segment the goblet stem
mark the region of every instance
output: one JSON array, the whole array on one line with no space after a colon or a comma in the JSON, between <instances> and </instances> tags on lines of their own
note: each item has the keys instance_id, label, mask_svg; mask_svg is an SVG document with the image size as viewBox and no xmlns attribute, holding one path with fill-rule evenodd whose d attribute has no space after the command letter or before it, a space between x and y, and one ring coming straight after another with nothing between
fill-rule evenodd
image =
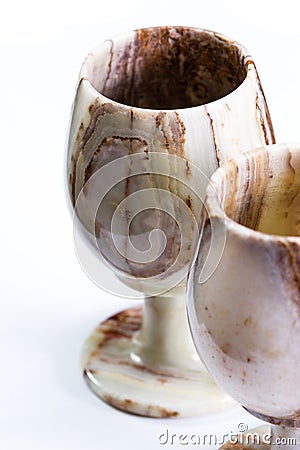
<instances>
[{"instance_id":1,"label":"goblet stem","mask_svg":"<svg viewBox=\"0 0 300 450\"><path fill-rule=\"evenodd\" d=\"M276 425L271 425L271 436L272 434L271 442L272 442L271 446L271 450L295 450L300 448L300 428L289 427Z\"/></svg>"},{"instance_id":2,"label":"goblet stem","mask_svg":"<svg viewBox=\"0 0 300 450\"><path fill-rule=\"evenodd\" d=\"M154 417L171 417L201 415L223 410L234 404L233 400L217 387L211 379L196 353L189 331L185 303L185 286L170 290L167 294L156 297L145 298L144 311L139 306L116 314L100 324L86 341L82 357L85 379L95 394L110 404L120 409L136 414Z\"/></svg>"},{"instance_id":3,"label":"goblet stem","mask_svg":"<svg viewBox=\"0 0 300 450\"><path fill-rule=\"evenodd\" d=\"M184 286L174 288L163 295L145 298L144 305L142 329L136 334L134 341L134 349L132 353L132 359L137 363L143 364L146 368L159 369L169 372L176 371L197 370L202 366L191 337L188 324L186 309L186 290Z\"/></svg>"}]
</instances>

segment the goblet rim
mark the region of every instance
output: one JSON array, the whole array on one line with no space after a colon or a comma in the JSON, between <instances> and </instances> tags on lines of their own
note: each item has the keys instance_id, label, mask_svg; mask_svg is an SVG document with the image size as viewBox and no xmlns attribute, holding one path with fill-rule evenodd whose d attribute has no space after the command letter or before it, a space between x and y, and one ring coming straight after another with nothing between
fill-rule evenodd
<instances>
[{"instance_id":1,"label":"goblet rim","mask_svg":"<svg viewBox=\"0 0 300 450\"><path fill-rule=\"evenodd\" d=\"M85 83L88 90L95 100L97 99L101 100L101 103L109 103L121 109L132 112L153 114L161 112L168 114L174 114L174 112L195 111L193 110L201 108L203 109L209 105L213 105L226 101L226 99L237 92L239 92L247 82L248 78L253 75L257 80L257 81L260 86L260 81L253 58L245 46L238 41L231 38L221 33L205 28L180 25L179 26L173 25L147 27L131 30L129 30L105 40L93 48L86 57L81 67L79 75L78 86ZM89 78L87 66L88 64L88 59L95 56L104 46L107 42L116 41L120 41L126 37L132 35L138 31L161 29L184 29L198 32L211 34L215 38L236 46L240 50L240 54L245 71L245 76L238 86L227 94L212 101L203 104L179 108L146 108L119 102L111 98L106 96L95 88Z\"/></svg>"},{"instance_id":2,"label":"goblet rim","mask_svg":"<svg viewBox=\"0 0 300 450\"><path fill-rule=\"evenodd\" d=\"M222 202L219 196L218 197L220 184L228 174L232 172L234 167L238 168L240 161L251 158L264 152L268 154L271 152L275 154L275 151L278 155L290 151L300 151L300 142L295 142L291 143L276 143L256 148L243 153L234 158L231 158L215 171L211 178L206 191L205 206L208 215L210 219L217 220L225 222L226 230L244 240L255 242L260 241L266 244L271 244L276 242L291 243L295 244L300 247L300 236L292 235L273 234L253 229L242 224L229 217L222 206Z\"/></svg>"}]
</instances>

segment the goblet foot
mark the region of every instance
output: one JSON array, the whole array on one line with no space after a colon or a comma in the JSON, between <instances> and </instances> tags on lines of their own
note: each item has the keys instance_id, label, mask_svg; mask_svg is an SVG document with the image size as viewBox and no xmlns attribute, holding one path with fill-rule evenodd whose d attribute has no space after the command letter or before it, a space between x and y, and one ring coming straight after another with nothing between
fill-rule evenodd
<instances>
[{"instance_id":1,"label":"goblet foot","mask_svg":"<svg viewBox=\"0 0 300 450\"><path fill-rule=\"evenodd\" d=\"M123 311L111 317L100 324L85 342L82 358L84 376L90 388L96 395L109 404L126 412L149 417L185 417L218 412L237 404L217 386L203 369L200 362L199 372L194 370L187 370L183 371L174 367L159 369L147 367L134 360L134 337L141 328L143 316L142 308L138 307Z\"/></svg>"},{"instance_id":2,"label":"goblet foot","mask_svg":"<svg viewBox=\"0 0 300 450\"><path fill-rule=\"evenodd\" d=\"M299 428L294 428L282 426L264 425L241 434L232 442L229 441L219 448L222 450L270 450L268 449L277 450L281 449L288 450L294 450L299 449L300 443L300 432Z\"/></svg>"},{"instance_id":3,"label":"goblet foot","mask_svg":"<svg viewBox=\"0 0 300 450\"><path fill-rule=\"evenodd\" d=\"M267 424L266 426L259 427L238 435L233 441L229 441L220 447L220 449L233 450L266 450L271 448L271 444L268 438L270 435L270 428Z\"/></svg>"}]
</instances>

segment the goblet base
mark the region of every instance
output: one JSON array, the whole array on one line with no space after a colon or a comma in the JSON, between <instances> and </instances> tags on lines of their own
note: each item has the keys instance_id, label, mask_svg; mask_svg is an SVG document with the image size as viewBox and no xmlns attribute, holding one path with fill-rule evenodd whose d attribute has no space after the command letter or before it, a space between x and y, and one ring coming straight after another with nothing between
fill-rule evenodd
<instances>
[{"instance_id":1,"label":"goblet base","mask_svg":"<svg viewBox=\"0 0 300 450\"><path fill-rule=\"evenodd\" d=\"M260 427L250 430L245 433L241 433L237 438L234 443L229 441L222 446L221 446L219 450L279 450L279 449L286 450L295 450L299 448L300 440L300 429L281 426L275 427L272 425L265 425Z\"/></svg>"},{"instance_id":2,"label":"goblet base","mask_svg":"<svg viewBox=\"0 0 300 450\"><path fill-rule=\"evenodd\" d=\"M186 417L218 412L237 404L234 400L221 390L204 371L185 371L181 373L174 368L162 369L152 369L134 361L133 357L134 345L133 339L136 333L141 329L143 316L142 308L138 307L123 311L102 322L93 332L85 342L82 358L84 376L90 388L96 395L109 404L121 410L138 415L158 418L167 417Z\"/></svg>"},{"instance_id":3,"label":"goblet base","mask_svg":"<svg viewBox=\"0 0 300 450\"><path fill-rule=\"evenodd\" d=\"M260 427L247 431L247 433L243 433L239 434L237 438L233 442L229 441L222 445L219 450L266 450L271 449L271 440L267 438L269 438L270 432L270 426L267 425Z\"/></svg>"}]
</instances>

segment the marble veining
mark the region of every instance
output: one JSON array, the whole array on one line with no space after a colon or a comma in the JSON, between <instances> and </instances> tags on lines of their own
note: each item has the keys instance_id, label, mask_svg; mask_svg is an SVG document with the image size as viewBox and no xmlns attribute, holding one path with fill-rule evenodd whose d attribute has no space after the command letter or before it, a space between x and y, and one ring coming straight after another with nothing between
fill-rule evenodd
<instances>
[{"instance_id":1,"label":"marble veining","mask_svg":"<svg viewBox=\"0 0 300 450\"><path fill-rule=\"evenodd\" d=\"M218 34L204 30L181 27L158 27L133 32L126 36L107 41L88 56L81 70L69 143L69 185L73 205L84 184L92 174L109 162L119 157L144 151L146 160L148 152L159 152L177 156L185 160L185 173L181 174L188 184L192 172L189 164L196 164L208 178L221 163L245 150L275 141L268 110L255 66L247 51L238 43ZM178 255L181 235L178 229L161 213L153 215L151 227L170 231L165 252L156 262L143 267L120 259L108 242L111 238L104 223L108 219L97 218L97 230L103 230L102 239L105 257L119 270L141 277L162 274ZM127 181L118 186L118 202L140 188L161 186L184 200L195 217L199 220L199 202L195 202L176 179L176 166L169 169L172 176L166 185L158 176L132 178L129 172ZM191 224L186 240L186 256L174 270L187 265L194 249L187 243L193 241L194 228ZM174 217L180 217L181 211L174 203ZM150 161L146 161L150 173L156 172Z\"/></svg>"}]
</instances>

